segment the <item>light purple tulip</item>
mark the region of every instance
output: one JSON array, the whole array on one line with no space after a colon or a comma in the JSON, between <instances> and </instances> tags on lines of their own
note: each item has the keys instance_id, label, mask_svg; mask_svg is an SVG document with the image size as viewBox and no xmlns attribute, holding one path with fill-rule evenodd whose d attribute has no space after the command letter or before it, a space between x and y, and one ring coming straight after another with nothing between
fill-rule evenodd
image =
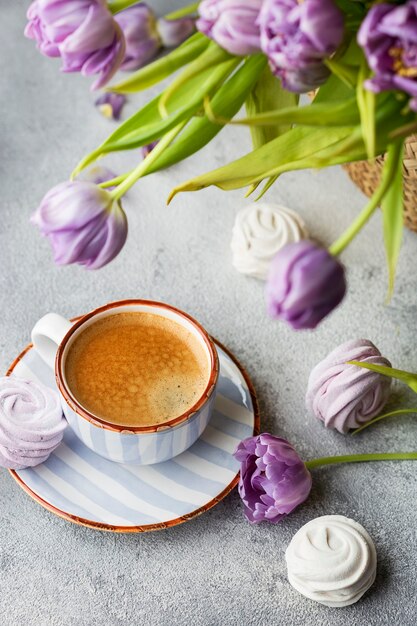
<instances>
[{"instance_id":1,"label":"light purple tulip","mask_svg":"<svg viewBox=\"0 0 417 626\"><path fill-rule=\"evenodd\" d=\"M162 46L167 48L176 47L191 35L195 31L196 27L195 20L190 17L185 17L173 20L168 20L164 18L159 18L157 21L157 29L161 40Z\"/></svg>"},{"instance_id":2,"label":"light purple tulip","mask_svg":"<svg viewBox=\"0 0 417 626\"><path fill-rule=\"evenodd\" d=\"M261 46L263 51L268 57L271 68L275 75L281 78L283 86L288 90L300 93L309 91L316 88L325 82L329 75L329 71L323 63L324 59L332 55L340 44L344 33L344 22L343 15L333 0L305 0L301 2L294 0L264 0L258 21L260 29Z\"/></svg>"},{"instance_id":3,"label":"light purple tulip","mask_svg":"<svg viewBox=\"0 0 417 626\"><path fill-rule=\"evenodd\" d=\"M369 80L365 84L368 89L375 92L390 90L401 90L411 95L410 107L417 112L417 0L409 0L404 4L397 6L386 3L377 4L370 9L358 33L358 43L363 47L368 62L375 75Z\"/></svg>"},{"instance_id":4,"label":"light purple tulip","mask_svg":"<svg viewBox=\"0 0 417 626\"><path fill-rule=\"evenodd\" d=\"M308 498L312 484L311 476L305 465L291 444L282 438L265 433L244 440L239 444L234 456L241 464L239 487L239 494L244 504L246 516L249 522L256 524L265 521L272 523L278 523Z\"/></svg>"},{"instance_id":5,"label":"light purple tulip","mask_svg":"<svg viewBox=\"0 0 417 626\"><path fill-rule=\"evenodd\" d=\"M162 18L158 19L152 9L143 2L126 9L114 16L123 32L126 43L125 57L121 66L121 70L135 70L143 66L154 58L162 47L175 47L184 41L195 29L194 19L188 17L170 21Z\"/></svg>"},{"instance_id":6,"label":"light purple tulip","mask_svg":"<svg viewBox=\"0 0 417 626\"><path fill-rule=\"evenodd\" d=\"M122 94L114 93L110 92L106 92L99 97L95 102L95 105L104 116L115 120L119 120L121 115L122 110L127 100L126 96Z\"/></svg>"},{"instance_id":7,"label":"light purple tulip","mask_svg":"<svg viewBox=\"0 0 417 626\"><path fill-rule=\"evenodd\" d=\"M29 21L24 32L26 36L36 41L39 49L44 54L51 57L62 57L62 72L81 72L84 76L99 75L91 88L96 89L102 87L114 74L120 66L124 58L125 46L123 34L119 26L108 9L105 0L36 0L30 5L27 15Z\"/></svg>"},{"instance_id":8,"label":"light purple tulip","mask_svg":"<svg viewBox=\"0 0 417 626\"><path fill-rule=\"evenodd\" d=\"M157 54L161 47L161 40L156 28L156 18L154 13L144 2L129 8L115 15L115 19L121 28L125 38L126 46L125 54L123 62L121 66L121 70L135 70L149 62Z\"/></svg>"},{"instance_id":9,"label":"light purple tulip","mask_svg":"<svg viewBox=\"0 0 417 626\"><path fill-rule=\"evenodd\" d=\"M307 240L288 244L281 249L272 260L266 286L267 309L271 317L285 321L295 329L312 329L341 302L345 294L346 288L344 269L340 262L326 250Z\"/></svg>"},{"instance_id":10,"label":"light purple tulip","mask_svg":"<svg viewBox=\"0 0 417 626\"><path fill-rule=\"evenodd\" d=\"M199 18L196 23L197 29L212 39L221 47L232 54L242 56L260 52L260 35L257 20L262 4L262 0L203 0L199 6Z\"/></svg>"},{"instance_id":11,"label":"light purple tulip","mask_svg":"<svg viewBox=\"0 0 417 626\"><path fill-rule=\"evenodd\" d=\"M306 398L307 409L325 424L327 428L334 429L342 433L346 433L351 429L358 428L380 413L386 402L389 394L391 382L391 378L347 363L353 360L369 364L391 367L391 363L385 358L381 354L372 342L364 339L359 339L346 342L336 348L324 359L314 367L310 374Z\"/></svg>"},{"instance_id":12,"label":"light purple tulip","mask_svg":"<svg viewBox=\"0 0 417 626\"><path fill-rule=\"evenodd\" d=\"M64 265L75 263L82 265L89 269L97 269L109 263L121 250L126 240L128 227L126 216L119 202L113 200L109 192L90 182L76 180L64 182L54 187L46 194L31 220L39 229L42 235L47 237L52 247L55 264Z\"/></svg>"}]
</instances>

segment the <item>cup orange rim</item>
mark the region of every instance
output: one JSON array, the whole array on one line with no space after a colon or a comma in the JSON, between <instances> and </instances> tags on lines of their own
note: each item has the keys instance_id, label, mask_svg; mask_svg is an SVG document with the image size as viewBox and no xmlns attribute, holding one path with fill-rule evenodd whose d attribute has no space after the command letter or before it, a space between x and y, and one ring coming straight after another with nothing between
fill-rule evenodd
<instances>
[{"instance_id":1,"label":"cup orange rim","mask_svg":"<svg viewBox=\"0 0 417 626\"><path fill-rule=\"evenodd\" d=\"M99 428L123 434L132 434L153 433L177 426L189 420L194 414L200 410L213 394L219 375L219 358L213 340L200 323L187 313L171 305L158 301L143 299L126 299L118 301L114 301L99 307L80 317L70 328L59 345L55 362L55 377L58 388L63 398L70 408L79 416ZM137 426L120 425L111 423L93 414L80 404L67 385L63 373L64 369L63 358L64 350L73 334L86 322L99 313L129 305L136 306L146 306L169 310L190 323L196 329L203 340L208 350L210 361L210 375L206 386L200 398L185 412L178 416L160 424Z\"/></svg>"}]
</instances>

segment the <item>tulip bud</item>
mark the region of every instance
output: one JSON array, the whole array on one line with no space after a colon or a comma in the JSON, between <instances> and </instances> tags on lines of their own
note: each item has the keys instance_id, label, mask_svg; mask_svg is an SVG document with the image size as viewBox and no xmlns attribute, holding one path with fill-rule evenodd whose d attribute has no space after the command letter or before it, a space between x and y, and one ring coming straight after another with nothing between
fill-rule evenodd
<instances>
[{"instance_id":1,"label":"tulip bud","mask_svg":"<svg viewBox=\"0 0 417 626\"><path fill-rule=\"evenodd\" d=\"M344 269L340 262L326 250L306 240L284 246L277 254L271 264L267 282L266 292L268 312L275 319L281 319L288 323L295 329L312 329L339 304L345 295L346 287Z\"/></svg>"},{"instance_id":2,"label":"tulip bud","mask_svg":"<svg viewBox=\"0 0 417 626\"><path fill-rule=\"evenodd\" d=\"M157 22L157 28L161 41L162 46L167 48L176 47L182 43L186 39L195 31L195 19L188 17L172 20L168 20L160 17Z\"/></svg>"},{"instance_id":3,"label":"tulip bud","mask_svg":"<svg viewBox=\"0 0 417 626\"><path fill-rule=\"evenodd\" d=\"M47 237L52 247L55 264L64 265L75 263L82 265L89 269L98 269L111 261L121 250L126 240L128 227L126 216L119 202L114 200L109 192L90 182L76 180L64 182L54 187L46 194L31 220L39 229L42 235Z\"/></svg>"},{"instance_id":4,"label":"tulip bud","mask_svg":"<svg viewBox=\"0 0 417 626\"><path fill-rule=\"evenodd\" d=\"M153 11L144 2L126 9L115 15L115 19L120 27L124 35L126 45L125 54L121 67L122 70L136 70L153 59L160 49L161 45L160 37L157 31L156 24L156 17Z\"/></svg>"}]
</instances>

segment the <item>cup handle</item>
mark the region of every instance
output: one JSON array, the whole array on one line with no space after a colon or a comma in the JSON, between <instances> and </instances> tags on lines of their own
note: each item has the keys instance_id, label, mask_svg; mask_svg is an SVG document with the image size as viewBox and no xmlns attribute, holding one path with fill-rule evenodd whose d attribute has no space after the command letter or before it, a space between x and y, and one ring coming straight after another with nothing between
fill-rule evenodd
<instances>
[{"instance_id":1,"label":"cup handle","mask_svg":"<svg viewBox=\"0 0 417 626\"><path fill-rule=\"evenodd\" d=\"M55 369L55 359L58 348L62 340L73 324L58 314L52 313L48 313L37 322L34 327L31 334L32 342L35 349L40 356L51 369Z\"/></svg>"}]
</instances>

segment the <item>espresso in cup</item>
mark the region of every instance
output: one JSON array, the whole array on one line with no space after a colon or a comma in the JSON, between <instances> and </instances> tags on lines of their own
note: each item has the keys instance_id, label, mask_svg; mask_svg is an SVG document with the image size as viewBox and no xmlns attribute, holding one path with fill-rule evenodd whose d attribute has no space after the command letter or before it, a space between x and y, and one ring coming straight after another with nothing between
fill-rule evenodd
<instances>
[{"instance_id":1,"label":"espresso in cup","mask_svg":"<svg viewBox=\"0 0 417 626\"><path fill-rule=\"evenodd\" d=\"M185 413L202 397L210 376L210 365L205 351L199 339L184 326L171 319L157 314L137 311L117 313L98 319L76 335L69 347L65 363L65 377L70 392L87 411L111 424L133 427L161 424Z\"/></svg>"}]
</instances>

